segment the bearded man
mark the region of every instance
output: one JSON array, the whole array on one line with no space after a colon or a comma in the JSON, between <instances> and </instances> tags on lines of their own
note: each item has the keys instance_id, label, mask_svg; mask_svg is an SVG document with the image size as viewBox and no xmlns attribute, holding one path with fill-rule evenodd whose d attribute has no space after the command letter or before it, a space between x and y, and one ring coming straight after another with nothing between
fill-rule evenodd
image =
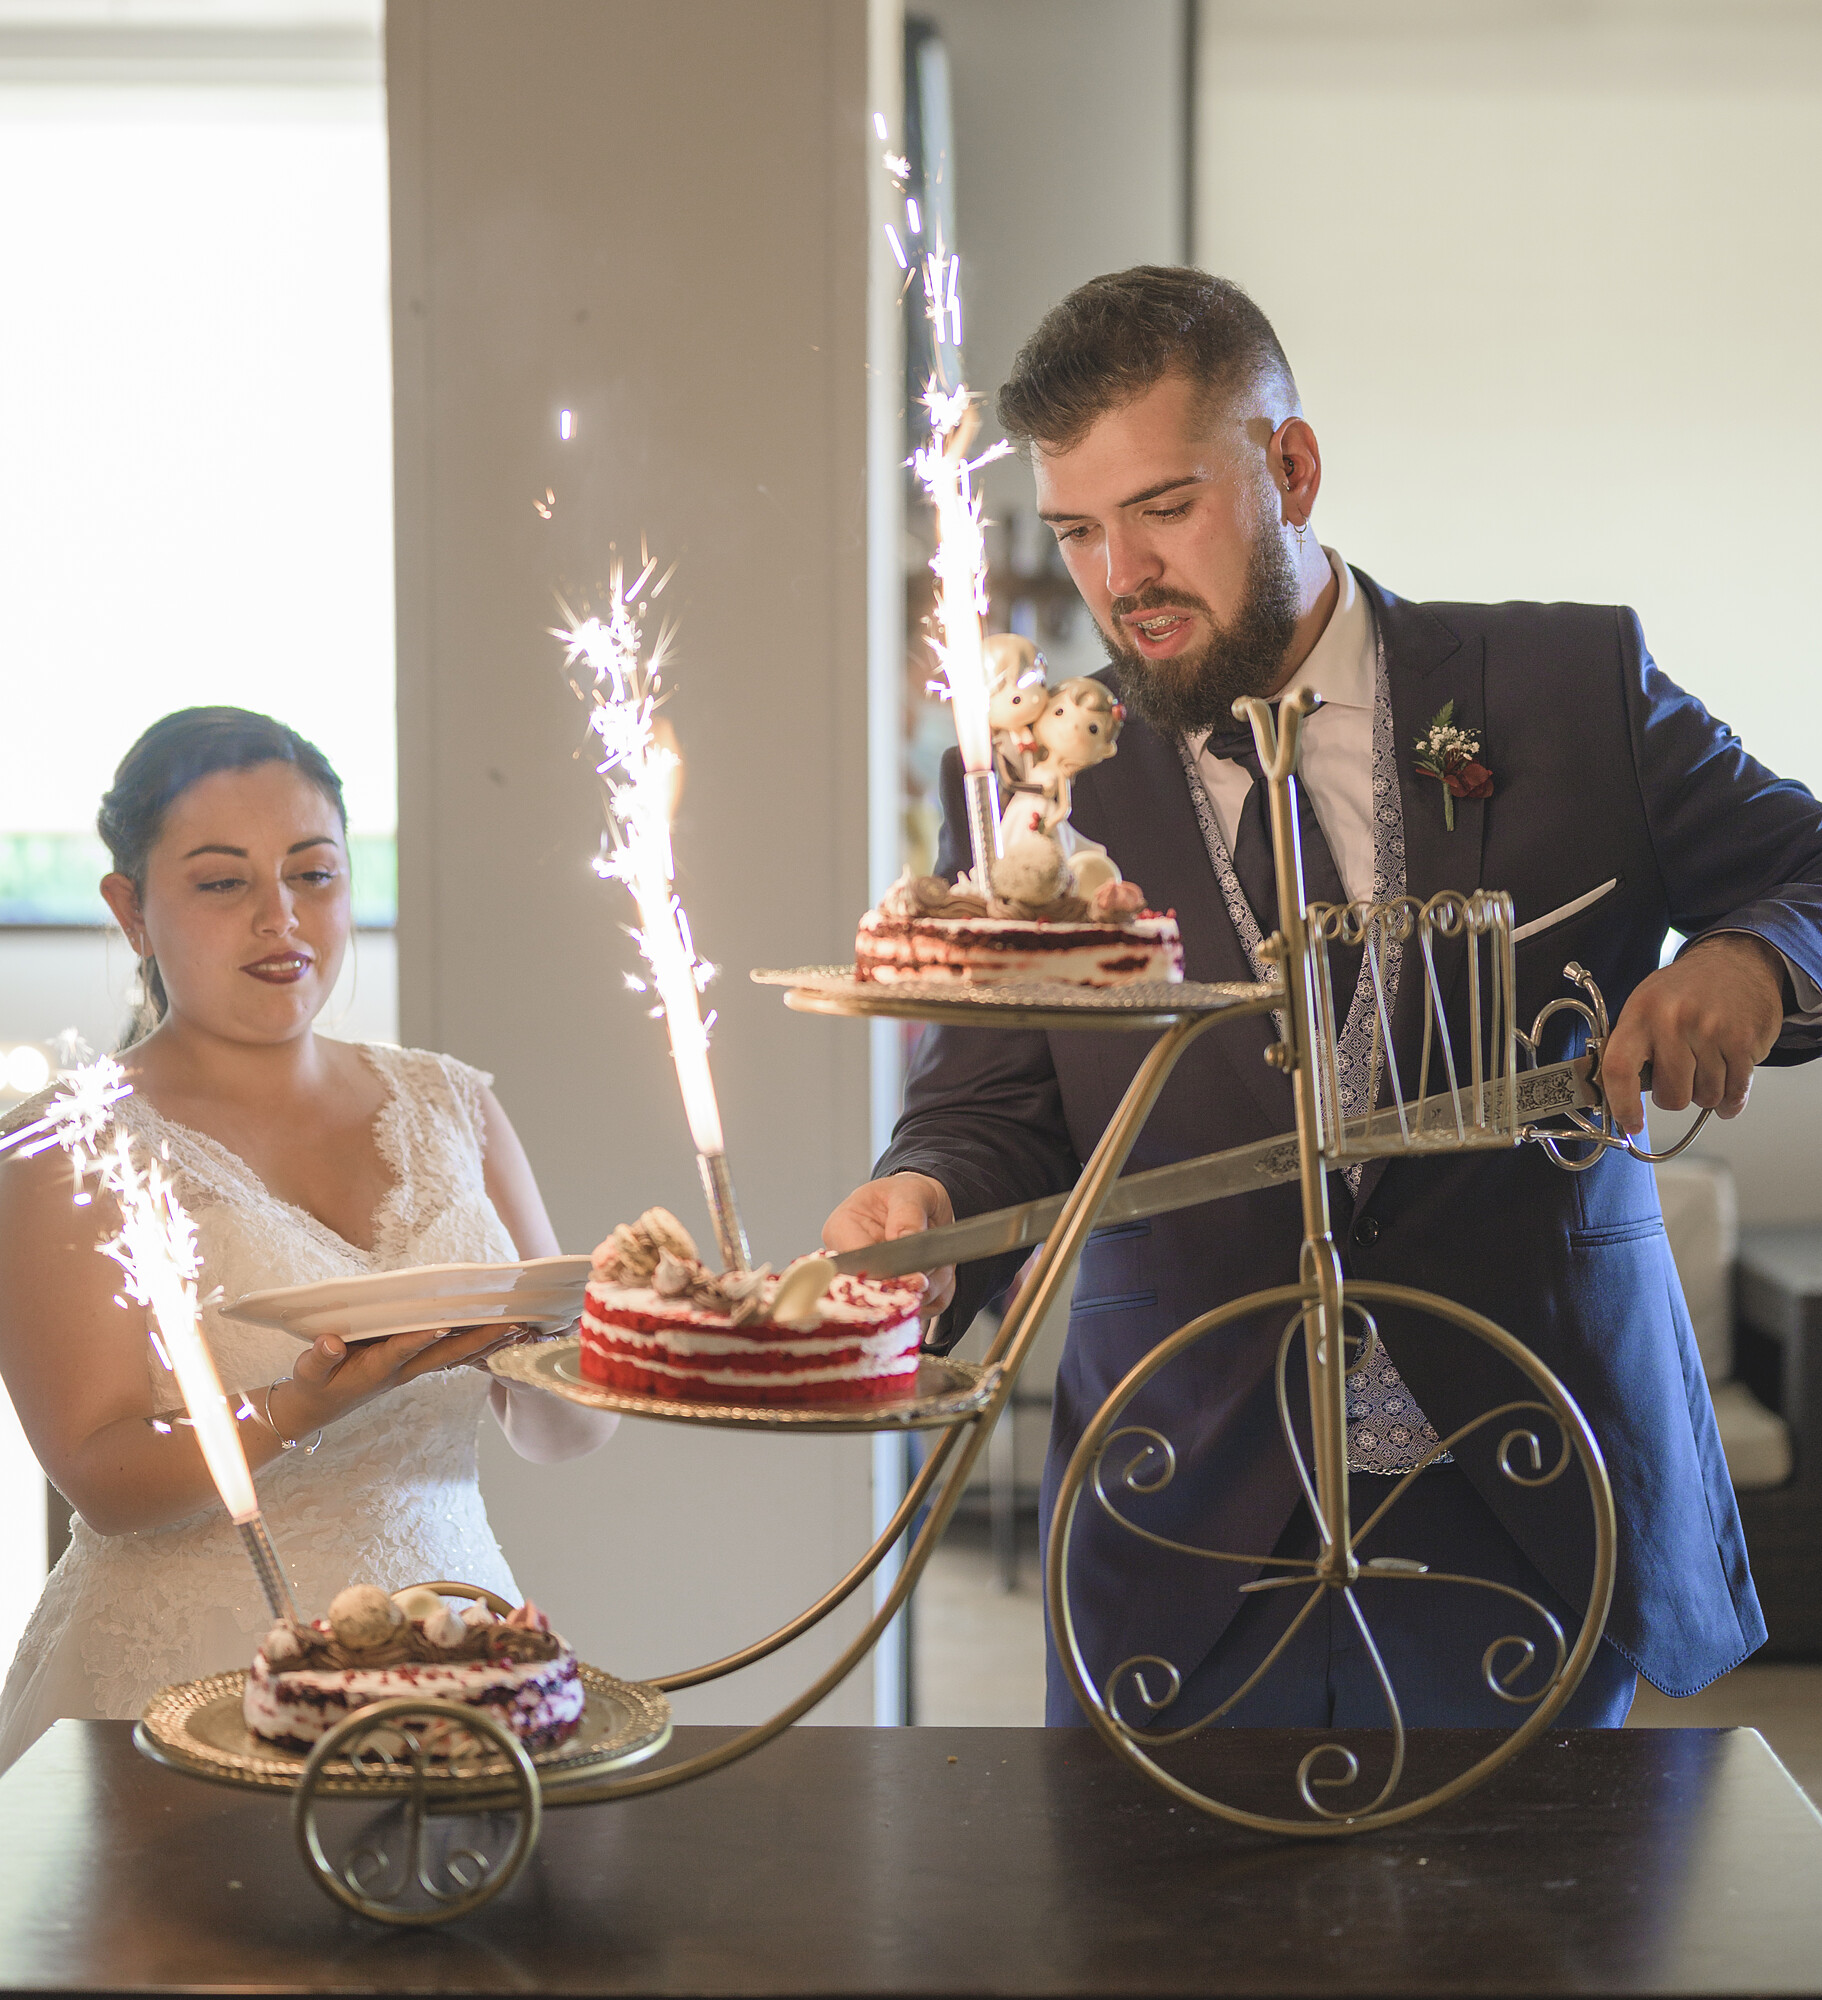
<instances>
[{"instance_id":1,"label":"bearded man","mask_svg":"<svg viewBox=\"0 0 1822 2000\"><path fill-rule=\"evenodd\" d=\"M1145 267L1091 281L1050 312L1018 357L999 415L1032 456L1040 511L1105 642L1129 720L1117 756L1076 781L1075 823L1180 922L1191 980L1253 980L1277 918L1257 765L1231 703L1312 688L1323 700L1302 734L1303 858L1313 901L1502 888L1516 900L1518 1019L1565 994L1564 962L1581 960L1619 1011L1602 1076L1622 1129L1642 1133L1641 1066L1661 1107L1740 1111L1756 1064L1807 1061L1822 1048L1822 809L1803 786L1776 778L1651 661L1636 616L1618 607L1406 603L1318 543L1321 453L1276 334L1239 287L1192 270ZM1329 1178L1343 1272L1442 1293L1510 1328L1564 1381L1600 1440L1618 1501L1618 1571L1607 1635L1560 1721L1617 1726L1642 1674L1670 1694L1689 1694L1745 1659L1765 1636L1716 1426L1648 1166L1619 1152L1572 1176L1529 1147L1374 1163ZM872 1180L830 1217L824 1240L841 1251L1068 1188L1142 1058L1133 1036L940 1029L919 1043L900 1125ZM1123 1374L1176 1327L1233 1297L1298 1279L1298 1191L1280 1187L1097 1232L1084 1249L1058 1383L1042 1520L1080 1432ZM1123 1419L1167 1434L1179 1467L1145 1524L1198 1547L1310 1557L1315 1531L1279 1432L1272 1373L1280 1324L1255 1318L1221 1330L1157 1377ZM1095 1517L1079 1527L1071 1597L1092 1678L1139 1654L1170 1661L1181 1692L1151 1720L1179 1727L1221 1706L1284 1634L1307 1592L1243 1590L1254 1570L1181 1558ZM1523 1591L1575 1630L1588 1596L1594 1544L1577 1479L1526 1488L1500 1471L1497 1423L1422 1472L1362 1549ZM1350 1383L1350 1509L1359 1524L1436 1440L1524 1387L1482 1344L1410 1314L1386 1318L1383 1355ZM1520 1622L1498 1591L1372 1578L1355 1590L1410 1724L1509 1727L1518 1713L1490 1687L1485 1651ZM1132 1154L1132 1171L1290 1131L1290 1080L1262 1059L1273 1030L1257 1018L1208 1032L1186 1054ZM1220 1718L1229 1725L1377 1726L1386 1720L1373 1657L1333 1591L1258 1685ZM933 1274L933 1345L950 1345L1011 1272L1006 1259ZM1446 789L1417 747L1442 722L1480 746ZM959 765L950 754L942 867L957 875L968 857ZM1051 1648L1047 1719L1081 1721ZM1670 928L1689 941L1660 969ZM1543 1060L1574 1052L1566 1030Z\"/></svg>"}]
</instances>

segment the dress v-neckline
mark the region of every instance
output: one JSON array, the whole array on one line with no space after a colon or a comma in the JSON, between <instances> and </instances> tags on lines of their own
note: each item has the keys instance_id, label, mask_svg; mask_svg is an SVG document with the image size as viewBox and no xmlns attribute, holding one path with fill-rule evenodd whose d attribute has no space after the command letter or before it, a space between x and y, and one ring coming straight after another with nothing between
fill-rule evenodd
<instances>
[{"instance_id":1,"label":"dress v-neckline","mask_svg":"<svg viewBox=\"0 0 1822 2000\"><path fill-rule=\"evenodd\" d=\"M370 1222L373 1245L368 1249L348 1239L312 1211L277 1194L244 1157L212 1135L169 1116L136 1091L129 1101L143 1108L158 1124L181 1134L226 1165L231 1175L243 1178L271 1204L297 1218L322 1241L374 1267L384 1255L396 1223L399 1200L404 1186L403 1160L394 1130L399 1101L398 1078L378 1059L371 1044L349 1043L381 1084L384 1094L369 1126L380 1161L391 1177L374 1206Z\"/></svg>"}]
</instances>

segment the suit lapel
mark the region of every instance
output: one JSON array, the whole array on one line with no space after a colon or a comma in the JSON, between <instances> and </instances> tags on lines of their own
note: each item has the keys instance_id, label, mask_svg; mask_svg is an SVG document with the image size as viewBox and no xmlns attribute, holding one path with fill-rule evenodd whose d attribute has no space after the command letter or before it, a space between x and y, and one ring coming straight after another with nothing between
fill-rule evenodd
<instances>
[{"instance_id":1,"label":"suit lapel","mask_svg":"<svg viewBox=\"0 0 1822 2000\"><path fill-rule=\"evenodd\" d=\"M1384 646L1404 835L1406 893L1421 903L1447 889L1468 893L1481 886L1486 801L1457 799L1453 831L1446 825L1442 785L1414 770L1415 747L1443 706L1452 701L1454 725L1485 738L1485 647L1479 635L1463 639L1430 609L1393 597L1360 571L1356 573L1374 608ZM1405 1092L1416 1092L1424 1013L1424 984L1421 961L1414 950L1405 954L1394 1013L1394 1045ZM1445 1001L1452 1003L1465 976L1465 949L1459 941L1440 944L1435 956ZM1387 1162L1374 1160L1364 1168L1357 1208L1363 1207Z\"/></svg>"},{"instance_id":2,"label":"suit lapel","mask_svg":"<svg viewBox=\"0 0 1822 2000\"><path fill-rule=\"evenodd\" d=\"M1252 983L1254 975L1227 913L1194 810L1188 784L1176 747L1135 716L1125 724L1115 757L1076 781L1073 822L1084 835L1105 845L1126 876L1140 885L1153 909L1176 911L1184 943L1186 977L1192 981ZM1268 1019L1254 1018L1217 1030L1201 1047L1231 1064L1275 1130L1288 1129L1295 1109L1288 1080L1265 1063L1264 1050L1275 1036Z\"/></svg>"}]
</instances>

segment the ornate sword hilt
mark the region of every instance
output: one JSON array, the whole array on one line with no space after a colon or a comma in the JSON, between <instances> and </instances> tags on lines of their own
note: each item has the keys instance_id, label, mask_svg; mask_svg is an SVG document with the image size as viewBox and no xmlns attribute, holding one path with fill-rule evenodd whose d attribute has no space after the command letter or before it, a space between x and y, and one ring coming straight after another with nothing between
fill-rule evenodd
<instances>
[{"instance_id":1,"label":"ornate sword hilt","mask_svg":"<svg viewBox=\"0 0 1822 2000\"><path fill-rule=\"evenodd\" d=\"M1654 1153L1617 1129L1602 1081L1602 1067L1611 1029L1603 994L1592 974L1574 960L1564 966L1564 977L1586 995L1585 999L1563 996L1546 1004L1535 1017L1530 1033L1517 1038L1536 1061L1545 1024L1555 1016L1566 1012L1582 1020L1588 1031L1592 1065L1589 1080L1599 1094L1598 1111L1592 1116L1577 1107L1565 1106L1560 1113L1575 1129L1574 1134L1552 1133L1534 1125L1523 1128L1522 1136L1540 1144L1554 1164L1570 1172L1587 1171L1609 1150L1622 1151L1641 1161L1655 1165L1673 1159L1687 1149L1713 1115L1712 1109L1703 1109L1688 1130L1669 1149ZM1582 1157L1571 1157L1562 1150L1563 1139L1589 1140L1592 1149ZM1641 1069L1640 1090L1651 1088L1650 1064Z\"/></svg>"}]
</instances>

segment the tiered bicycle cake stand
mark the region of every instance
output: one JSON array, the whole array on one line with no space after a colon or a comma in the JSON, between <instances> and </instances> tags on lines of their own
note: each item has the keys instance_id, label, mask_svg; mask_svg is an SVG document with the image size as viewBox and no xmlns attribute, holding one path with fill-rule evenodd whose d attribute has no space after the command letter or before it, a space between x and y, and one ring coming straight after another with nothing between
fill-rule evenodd
<instances>
[{"instance_id":1,"label":"tiered bicycle cake stand","mask_svg":"<svg viewBox=\"0 0 1822 2000\"><path fill-rule=\"evenodd\" d=\"M301 1760L255 1742L239 1723L240 1673L164 1691L136 1732L145 1754L199 1777L288 1791L301 1855L327 1894L375 1919L404 1925L447 1921L500 1893L536 1845L542 1809L604 1804L687 1784L753 1753L809 1712L863 1661L916 1588L1051 1308L1069 1291L1081 1250L1095 1227L1294 1178L1301 1190L1304 1237L1299 1281L1232 1301L1172 1332L1120 1382L1086 1428L1062 1483L1049 1531L1046 1598L1065 1673L1088 1718L1111 1748L1183 1802L1251 1828L1291 1835L1353 1834L1414 1817L1477 1785L1541 1733L1571 1696L1599 1643L1611 1598L1615 1539L1613 1498L1597 1441L1565 1388L1517 1339L1475 1311L1406 1286L1345 1280L1330 1228L1326 1173L1361 1160L1539 1145L1569 1172L1629 1143L1603 1107L1597 1073L1607 1025L1599 994L1578 966L1566 971L1586 997L1555 1000L1524 1035L1515 1028L1511 902L1501 893L1305 907L1294 788L1301 722L1315 704L1300 696L1278 710L1247 702L1269 788L1282 927L1263 947L1276 978L1261 984L987 988L859 983L849 967L754 973L798 1012L984 1028L1140 1034L1155 1038L1072 1190L1062 1199L972 1219L847 1261L878 1272L943 1264L1039 1243L981 1364L925 1357L911 1398L895 1405L787 1410L663 1402L608 1392L580 1376L575 1338L505 1352L495 1372L588 1405L657 1420L781 1436L920 1429L934 1440L896 1511L858 1563L789 1623L727 1657L635 1686L588 1668L589 1712L581 1735L557 1751L532 1756L484 1713L430 1700L386 1703L354 1714ZM1357 1552L1364 1537L1394 1514L1417 1471L1403 1475L1364 1525L1349 1520L1348 1376L1372 1362L1384 1311L1428 1317L1503 1357L1524 1389L1440 1439L1423 1461L1497 1431L1492 1461L1518 1494L1579 1474L1588 1513L1593 1575L1578 1630L1511 1586ZM1314 1558L1210 1548L1160 1535L1131 1514L1179 1475L1177 1448L1156 1423L1122 1420L1163 1371L1214 1365L1206 1343L1253 1314L1282 1316L1276 1379L1282 1436L1317 1534ZM1288 1630L1238 1685L1189 1721L1147 1728L1179 1697L1185 1664L1150 1655L1091 1665L1075 1619L1071 1571L1090 1518L1199 1563L1252 1572L1246 1588L1292 1590L1302 1599ZM1375 1731L1325 1731L1285 1775L1279 1798L1225 1799L1165 1767L1163 1752L1211 1724L1279 1667L1293 1631L1339 1596L1376 1670L1384 1708ZM1471 1732L1464 1768L1411 1779L1400 1700L1359 1599L1362 1575L1418 1588L1484 1588L1512 1602L1514 1628L1479 1663L1486 1686L1513 1714L1509 1733ZM1133 1144L1183 1053L1204 1032L1267 1014L1279 1036L1266 1052L1294 1084L1296 1134L1120 1180ZM692 1758L640 1769L670 1738L667 1694L737 1672L801 1638L865 1585L923 1512L928 1516L865 1627L832 1664L769 1719ZM1358 951L1369 1046L1365 1092L1345 1093L1330 957ZM1393 1007L1406 982L1418 982L1423 1023L1417 1075L1401 1076L1392 1043ZM1534 1066L1548 1022L1566 1014L1583 1054L1544 1068ZM1292 1354L1300 1349L1308 1410L1293 1392Z\"/></svg>"}]
</instances>

